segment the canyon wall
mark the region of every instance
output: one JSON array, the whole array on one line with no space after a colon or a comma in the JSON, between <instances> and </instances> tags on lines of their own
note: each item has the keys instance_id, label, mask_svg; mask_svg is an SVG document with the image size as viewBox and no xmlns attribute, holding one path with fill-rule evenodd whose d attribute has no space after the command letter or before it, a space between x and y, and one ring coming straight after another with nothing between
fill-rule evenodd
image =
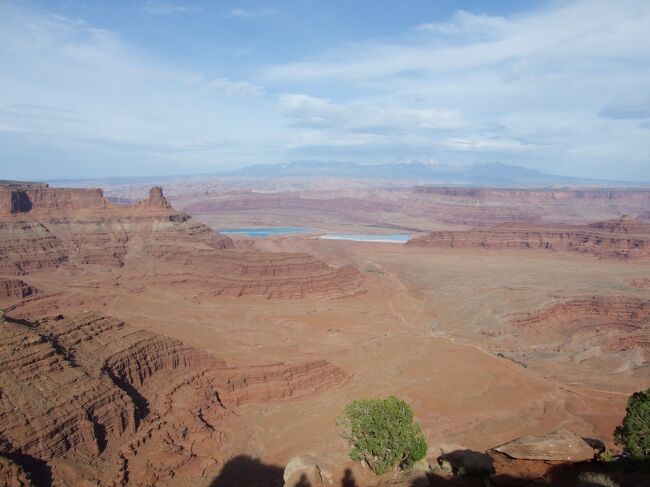
<instances>
[{"instance_id":1,"label":"canyon wall","mask_svg":"<svg viewBox=\"0 0 650 487\"><path fill-rule=\"evenodd\" d=\"M9 185L0 187L0 214L7 213L11 214L47 211L73 210L99 208L105 207L107 202L101 189L70 188L60 189L50 188L46 185Z\"/></svg>"},{"instance_id":2,"label":"canyon wall","mask_svg":"<svg viewBox=\"0 0 650 487\"><path fill-rule=\"evenodd\" d=\"M220 422L243 405L293 398L335 386L346 379L346 374L334 365L322 360L293 365L280 364L239 369L230 368L220 359L175 340L134 328L122 322L91 312L68 318L53 318L30 322L8 319L1 324L0 353L0 474L10 476L28 475L40 485L93 483L101 485L165 485L179 472L201 475L220 466L219 453L227 433Z\"/></svg>"},{"instance_id":3,"label":"canyon wall","mask_svg":"<svg viewBox=\"0 0 650 487\"><path fill-rule=\"evenodd\" d=\"M594 221L647 214L650 209L650 189L605 189L593 188L571 189L516 189L418 186L411 188L378 188L366 187L352 188L341 185L340 189L319 190L227 191L221 187L217 192L207 183L196 187L188 183L177 182L173 186L175 204L192 215L214 217L211 222L217 222L219 217L230 216L236 221L254 221L259 212L269 216L280 225L291 225L298 221L303 225L321 221L332 223L355 223L373 226L404 226L414 228L430 228L436 224L482 227L504 222L585 224ZM132 195L127 191L115 194Z\"/></svg>"},{"instance_id":4,"label":"canyon wall","mask_svg":"<svg viewBox=\"0 0 650 487\"><path fill-rule=\"evenodd\" d=\"M219 234L185 214L173 210L159 187L152 188L148 198L136 204L124 206L110 204L104 199L100 190L55 189L42 187L35 189L21 189L0 186L0 199L12 202L21 191L28 195L32 205L3 205L0 209L0 274L9 278L37 273L50 273L59 268L78 273L91 266L120 270L122 278L145 285L149 283L198 286L198 294L239 296L260 295L270 298L300 298L310 296L332 298L354 295L360 292L361 274L352 267L333 268L307 254L270 253L236 250L230 238Z\"/></svg>"},{"instance_id":5,"label":"canyon wall","mask_svg":"<svg viewBox=\"0 0 650 487\"><path fill-rule=\"evenodd\" d=\"M534 189L530 190L524 189L455 187L417 186L412 190L415 194L438 195L449 197L460 197L480 199L508 198L522 202L529 201L570 200L595 200L599 201L632 200L650 202L650 189L631 189L627 188L605 189L598 188L588 189Z\"/></svg>"},{"instance_id":6,"label":"canyon wall","mask_svg":"<svg viewBox=\"0 0 650 487\"><path fill-rule=\"evenodd\" d=\"M623 352L638 352L641 362L650 360L650 300L625 295L613 296L593 296L556 300L537 310L511 316L507 319L518 331L543 337L545 341L557 336L555 353L567 352L580 355L584 358L594 350L598 351L597 356L602 357L608 354L619 354Z\"/></svg>"},{"instance_id":7,"label":"canyon wall","mask_svg":"<svg viewBox=\"0 0 650 487\"><path fill-rule=\"evenodd\" d=\"M518 224L501 224L486 229L432 232L409 240L406 245L413 247L459 248L506 249L533 249L551 251L567 251L591 254L603 258L650 258L650 225L634 221L623 219L610 222L601 222L585 226L551 225L541 226Z\"/></svg>"}]
</instances>

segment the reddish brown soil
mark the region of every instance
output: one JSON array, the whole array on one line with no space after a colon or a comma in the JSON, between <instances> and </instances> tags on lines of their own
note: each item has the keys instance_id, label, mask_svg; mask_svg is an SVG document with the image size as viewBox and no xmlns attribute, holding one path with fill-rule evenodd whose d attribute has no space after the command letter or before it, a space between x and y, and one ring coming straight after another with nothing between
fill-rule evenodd
<instances>
[{"instance_id":1,"label":"reddish brown soil","mask_svg":"<svg viewBox=\"0 0 650 487\"><path fill-rule=\"evenodd\" d=\"M592 253L532 251L518 248L440 248L335 241L297 236L235 242L170 207L161 191L153 190L146 202L125 206L112 205L98 192L30 188L4 190L0 230L0 301L11 321L0 325L0 475L16 484L29 473L49 476L71 485L125 483L129 485L210 485L230 459L244 454L263 463L274 476L296 454L313 454L338 482L351 467L360 486L376 481L349 461L335 422L348 400L394 394L411 402L430 445L456 443L480 452L523 435L540 435L564 427L584 437L600 438L611 446L613 428L621 421L629 393L650 386L647 338L650 261L642 256L632 259L597 259ZM200 216L229 226L248 225L253 218L268 225L324 222L331 228L363 228L367 223L437 229L448 217L485 226L517 212L546 220L547 213L580 220L620 217L620 209L648 208L642 194L597 196L558 193L547 199L510 192L388 191L365 189L347 197L388 204L373 215L372 209L348 200L319 214L316 204L260 212L242 209ZM622 232L620 222L584 227L589 232ZM188 204L205 198L197 192L183 196ZM323 194L302 195L298 198L322 199ZM515 206L511 213L492 209ZM336 200L344 190L329 195Z\"/></svg>"}]
</instances>

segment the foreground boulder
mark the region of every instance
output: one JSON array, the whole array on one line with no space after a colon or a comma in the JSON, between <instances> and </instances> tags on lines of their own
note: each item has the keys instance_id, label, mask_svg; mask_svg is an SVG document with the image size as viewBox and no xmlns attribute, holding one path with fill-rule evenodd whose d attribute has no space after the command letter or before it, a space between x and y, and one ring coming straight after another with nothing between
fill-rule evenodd
<instances>
[{"instance_id":1,"label":"foreground boulder","mask_svg":"<svg viewBox=\"0 0 650 487\"><path fill-rule=\"evenodd\" d=\"M589 461L593 459L595 454L594 449L584 440L568 430L562 430L540 436L528 436L519 438L489 450L487 454L492 458L495 474L490 478L492 485L507 486L514 486L525 485L533 481L547 477L552 469L561 465Z\"/></svg>"},{"instance_id":2,"label":"foreground boulder","mask_svg":"<svg viewBox=\"0 0 650 487\"><path fill-rule=\"evenodd\" d=\"M299 455L292 458L286 465L283 476L284 483L284 487L303 487L307 485L314 487L326 484L331 484L331 482L327 482L328 472L323 472L318 464L316 459L308 455Z\"/></svg>"}]
</instances>

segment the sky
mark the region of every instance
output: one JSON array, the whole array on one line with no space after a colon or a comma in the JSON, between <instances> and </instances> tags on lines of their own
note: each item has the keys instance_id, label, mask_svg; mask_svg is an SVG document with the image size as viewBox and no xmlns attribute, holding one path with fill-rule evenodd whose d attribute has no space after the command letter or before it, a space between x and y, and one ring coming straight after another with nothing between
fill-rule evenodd
<instances>
[{"instance_id":1,"label":"sky","mask_svg":"<svg viewBox=\"0 0 650 487\"><path fill-rule=\"evenodd\" d=\"M650 182L650 0L493 1L425 0L162 1L154 0L70 1L66 0L28 1L0 0L0 178L25 180L187 174L225 171L253 164L303 160L350 161L364 164L417 161L457 165L497 161L562 175Z\"/></svg>"}]
</instances>

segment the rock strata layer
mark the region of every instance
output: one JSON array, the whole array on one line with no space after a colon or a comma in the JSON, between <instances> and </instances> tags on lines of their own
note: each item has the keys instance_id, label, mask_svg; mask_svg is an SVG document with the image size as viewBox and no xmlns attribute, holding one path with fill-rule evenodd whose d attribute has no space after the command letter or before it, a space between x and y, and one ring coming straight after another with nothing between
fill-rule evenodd
<instances>
[{"instance_id":1,"label":"rock strata layer","mask_svg":"<svg viewBox=\"0 0 650 487\"><path fill-rule=\"evenodd\" d=\"M10 279L35 273L47 274L59 269L75 273L101 268L119 270L122 278L138 285L161 284L196 286L206 295L259 295L270 298L291 298L314 297L335 298L354 295L360 292L361 273L351 266L334 268L308 254L272 253L238 250L229 238L219 234L188 216L171 208L159 187L152 188L147 200L127 206L109 204L99 190L85 190L0 186L0 274Z\"/></svg>"},{"instance_id":2,"label":"rock strata layer","mask_svg":"<svg viewBox=\"0 0 650 487\"><path fill-rule=\"evenodd\" d=\"M622 352L628 350L639 350L646 360L650 360L650 300L627 296L593 296L591 297L570 299L551 303L536 311L511 316L510 322L518 329L548 337L558 336L563 338L560 349L564 350L583 351L597 346L601 354Z\"/></svg>"},{"instance_id":3,"label":"rock strata layer","mask_svg":"<svg viewBox=\"0 0 650 487\"><path fill-rule=\"evenodd\" d=\"M623 219L610 222L600 222L584 226L553 225L538 226L526 224L501 224L487 229L451 231L438 231L408 240L407 245L413 247L468 249L527 250L558 251L575 252L594 255L600 258L614 258L623 259L650 258L650 225L636 221Z\"/></svg>"},{"instance_id":4,"label":"rock strata layer","mask_svg":"<svg viewBox=\"0 0 650 487\"><path fill-rule=\"evenodd\" d=\"M222 419L235 413L240 406L298 397L332 387L344 381L347 374L326 361L232 369L218 358L169 338L143 331L97 313L86 313L75 317L46 319L36 322L17 321L9 318L1 324L0 349L0 477L12 480L8 485L20 485L30 477L39 484L82 485L86 482L99 485L166 485L179 473L198 475L217 468L221 446L228 433L221 426Z\"/></svg>"}]
</instances>

